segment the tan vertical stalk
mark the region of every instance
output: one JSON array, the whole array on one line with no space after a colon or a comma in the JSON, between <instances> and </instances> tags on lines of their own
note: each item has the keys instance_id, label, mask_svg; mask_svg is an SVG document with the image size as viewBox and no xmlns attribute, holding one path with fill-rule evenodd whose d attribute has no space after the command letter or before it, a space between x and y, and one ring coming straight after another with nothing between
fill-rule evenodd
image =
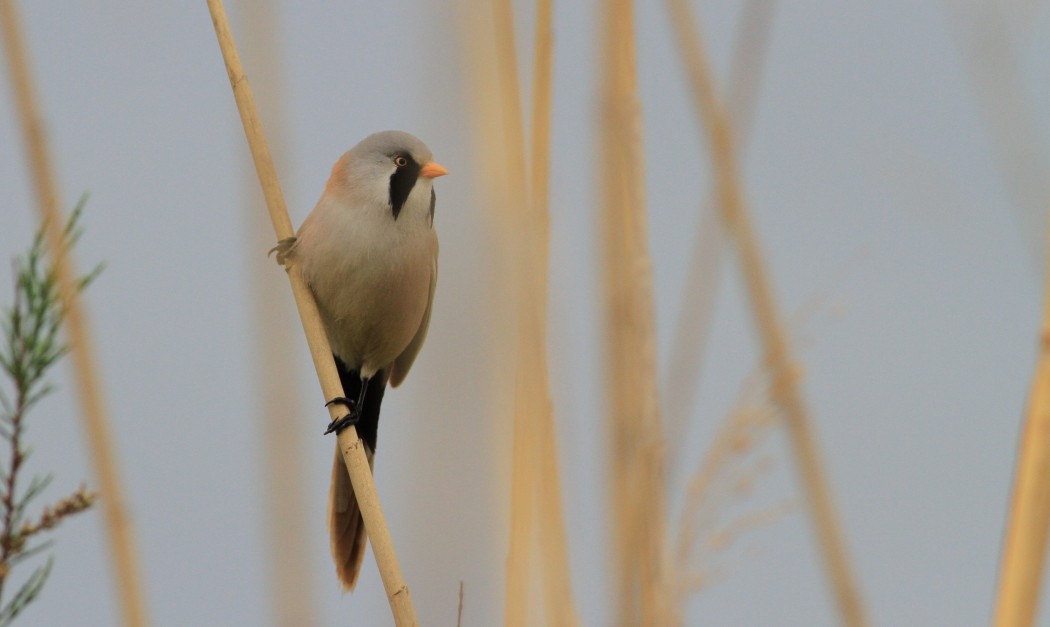
<instances>
[{"instance_id":1,"label":"tan vertical stalk","mask_svg":"<svg viewBox=\"0 0 1050 627\"><path fill-rule=\"evenodd\" d=\"M1038 106L1025 86L1026 78L1016 50L1019 42L1013 41L1013 21L1009 5L997 2L942 0L942 6L949 32L957 44L974 92L975 100L987 129L990 147L1034 267L1038 269L1043 262L1042 213L1048 188L1046 174L1050 169L1050 163L1039 133Z\"/></svg>"},{"instance_id":2,"label":"tan vertical stalk","mask_svg":"<svg viewBox=\"0 0 1050 627\"><path fill-rule=\"evenodd\" d=\"M620 603L617 614L621 625L664 625L674 622L671 613L671 588L668 582L663 440L657 395L651 264L647 249L647 226L640 104L637 92L633 6L631 0L613 0L604 3L600 57L604 64L601 96L600 215L603 278L605 298L606 378L611 451L608 461L611 473L615 590Z\"/></svg>"},{"instance_id":3,"label":"tan vertical stalk","mask_svg":"<svg viewBox=\"0 0 1050 627\"><path fill-rule=\"evenodd\" d=\"M390 534L385 522L369 465L355 428L347 428L339 435L338 440L362 514L397 627L418 625L409 590L402 577ZM247 139L277 238L281 240L294 235L272 159L260 124L251 89L243 70L221 0L208 0L208 5ZM287 273L324 396L328 399L344 395L313 295L297 271ZM330 408L330 418L334 420L346 415L346 409L334 404Z\"/></svg>"},{"instance_id":4,"label":"tan vertical stalk","mask_svg":"<svg viewBox=\"0 0 1050 627\"><path fill-rule=\"evenodd\" d=\"M867 620L860 595L852 573L805 403L798 382L798 370L779 319L769 280L744 202L734 154L735 146L728 117L715 93L699 33L687 0L668 0L668 6L696 103L697 111L708 138L720 208L726 227L737 246L759 336L763 345L765 363L771 374L771 397L783 414L805 489L807 499L840 615L845 624L854 626L867 625Z\"/></svg>"},{"instance_id":5,"label":"tan vertical stalk","mask_svg":"<svg viewBox=\"0 0 1050 627\"><path fill-rule=\"evenodd\" d=\"M139 627L146 625L147 621L132 529L127 515L123 485L120 477L101 388L93 344L86 315L82 308L75 285L76 271L64 245L62 232L65 221L61 215L52 166L17 14L13 0L0 0L0 15L13 91L20 117L41 220L46 232L46 239L59 289L59 294L66 312L64 321L69 341L75 377L96 472L117 582L124 625Z\"/></svg>"},{"instance_id":6,"label":"tan vertical stalk","mask_svg":"<svg viewBox=\"0 0 1050 627\"><path fill-rule=\"evenodd\" d=\"M544 402L536 416L538 466L539 474L536 493L542 582L544 586L544 602L548 625L566 627L578 624L573 602L566 535L565 531L553 411L549 396L549 372L547 366L547 324L550 224L549 207L550 131L553 61L552 0L537 0L536 13L531 136L531 212L527 219L533 224L530 231L533 236L527 246L532 255L527 274L534 278L526 294L535 320L535 337L523 338L523 344L532 348L535 371L534 389L529 394L539 393ZM523 360L522 367L534 367Z\"/></svg>"},{"instance_id":7,"label":"tan vertical stalk","mask_svg":"<svg viewBox=\"0 0 1050 627\"><path fill-rule=\"evenodd\" d=\"M532 421L549 401L545 392L535 389L536 347L526 344L526 337L536 337L540 324L528 303L534 292L535 279L525 271L532 253L527 248L534 227L527 218L525 142L515 43L513 12L510 0L495 0L493 7L495 54L504 164L507 169L503 202L508 224L514 240L510 242L515 285L519 287L516 305L518 312L518 337L512 439L512 463L509 542L506 566L504 624L508 627L524 626L527 622L535 514L535 494L537 482L537 434Z\"/></svg>"},{"instance_id":8,"label":"tan vertical stalk","mask_svg":"<svg viewBox=\"0 0 1050 627\"><path fill-rule=\"evenodd\" d=\"M514 283L517 287L517 351L513 424L510 533L506 572L505 625L526 625L530 608L536 606L529 599L534 537L538 536L542 559L538 562L548 625L576 625L577 620L572 601L557 459L546 350L549 237L548 188L552 47L550 0L539 0L537 7L536 46L533 82L532 165L527 170L524 125L515 44L515 30L511 0L498 0L493 3L493 35L500 118L502 163L507 172L498 177L503 189L491 196L503 207L503 216L509 231Z\"/></svg>"},{"instance_id":9,"label":"tan vertical stalk","mask_svg":"<svg viewBox=\"0 0 1050 627\"><path fill-rule=\"evenodd\" d=\"M717 209L716 191L705 200L687 272L682 304L670 346L664 385L664 413L669 446L667 466L675 468L677 456L681 454L681 447L673 444L683 442L687 424L693 408L703 371L704 360L724 258L726 238ZM747 146L747 136L751 129L774 12L776 0L747 0L743 4L735 38L734 51L726 84L733 126L737 130L736 140L741 153Z\"/></svg>"},{"instance_id":10,"label":"tan vertical stalk","mask_svg":"<svg viewBox=\"0 0 1050 627\"><path fill-rule=\"evenodd\" d=\"M535 475L534 452L536 447L534 430L527 423L531 402L516 391L525 387L522 372L519 368L515 380L515 395L512 440L512 457L509 542L506 564L504 623L505 627L522 627L527 624L529 605L529 583L532 570L532 542L534 498L536 479Z\"/></svg>"},{"instance_id":11,"label":"tan vertical stalk","mask_svg":"<svg viewBox=\"0 0 1050 627\"><path fill-rule=\"evenodd\" d=\"M524 163L523 130L511 128L515 120L506 107L517 107L517 78L513 43L496 41L509 31L513 37L512 14L507 4L490 0L467 0L464 4L467 37L472 43L467 46L465 59L470 69L473 109L470 116L476 153L484 156L479 163L480 192L492 215L493 259L501 271L499 303L503 304L504 323L499 330L508 337L519 332L521 288L520 270L522 241L520 228L523 206L514 204L514 193L524 193ZM510 434L511 456L509 495L509 530L504 585L504 625L521 627L529 622L529 587L532 571L532 539L534 478L528 439L532 433L525 420L519 420L526 410L520 406L523 400L518 394L522 372L516 362L521 349L517 335L503 358L508 362L514 360L514 396ZM506 90L515 90L510 98ZM519 143L512 146L515 135Z\"/></svg>"},{"instance_id":12,"label":"tan vertical stalk","mask_svg":"<svg viewBox=\"0 0 1050 627\"><path fill-rule=\"evenodd\" d=\"M1050 268L1047 268L1043 315L1037 362L1030 388L1026 418L1019 449L1013 494L1005 542L1001 559L998 595L995 614L995 626L1000 627L1026 627L1036 624L1044 571L1050 514Z\"/></svg>"},{"instance_id":13,"label":"tan vertical stalk","mask_svg":"<svg viewBox=\"0 0 1050 627\"><path fill-rule=\"evenodd\" d=\"M248 163L244 169L245 218L250 260L250 283L257 367L254 381L262 423L263 450L259 460L268 490L264 494L268 537L266 545L270 560L269 576L270 598L278 625L286 627L308 627L316 622L313 604L313 579L308 560L306 517L306 491L303 431L297 415L301 407L297 378L289 375L290 363L286 356L295 354L294 311L288 301L281 277L261 261L265 252L272 247L272 231L256 214L264 200ZM274 35L279 29L273 0L242 1L236 13L244 27L242 49L249 60L255 60L253 76L258 104L271 121L269 139L275 160L280 163L287 144L281 95L280 46Z\"/></svg>"}]
</instances>

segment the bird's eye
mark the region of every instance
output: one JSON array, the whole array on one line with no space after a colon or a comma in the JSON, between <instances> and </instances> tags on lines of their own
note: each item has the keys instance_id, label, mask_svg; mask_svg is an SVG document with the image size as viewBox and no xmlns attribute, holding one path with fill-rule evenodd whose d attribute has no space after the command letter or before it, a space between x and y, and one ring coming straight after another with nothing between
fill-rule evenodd
<instances>
[{"instance_id":1,"label":"bird's eye","mask_svg":"<svg viewBox=\"0 0 1050 627\"><path fill-rule=\"evenodd\" d=\"M397 167L403 167L407 165L407 159L403 156L398 155L394 157L393 161Z\"/></svg>"}]
</instances>

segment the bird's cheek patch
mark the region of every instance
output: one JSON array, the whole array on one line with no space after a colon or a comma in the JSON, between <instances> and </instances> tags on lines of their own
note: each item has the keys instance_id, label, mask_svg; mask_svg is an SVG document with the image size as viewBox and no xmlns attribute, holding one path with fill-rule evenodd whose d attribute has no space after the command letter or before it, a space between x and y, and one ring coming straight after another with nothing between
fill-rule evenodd
<instances>
[{"instance_id":1,"label":"bird's cheek patch","mask_svg":"<svg viewBox=\"0 0 1050 627\"><path fill-rule=\"evenodd\" d=\"M409 158L408 163L405 165L397 168L390 178L390 203L394 219L397 219L402 208L408 198L418 179L421 168L419 164Z\"/></svg>"}]
</instances>

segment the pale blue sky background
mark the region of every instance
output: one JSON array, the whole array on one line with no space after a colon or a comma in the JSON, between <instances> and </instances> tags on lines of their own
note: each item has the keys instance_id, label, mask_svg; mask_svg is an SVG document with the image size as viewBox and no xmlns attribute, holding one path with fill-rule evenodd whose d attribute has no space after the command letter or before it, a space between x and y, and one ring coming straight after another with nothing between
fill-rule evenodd
<instances>
[{"instance_id":1,"label":"pale blue sky background","mask_svg":"<svg viewBox=\"0 0 1050 627\"><path fill-rule=\"evenodd\" d=\"M1006 72L980 4L897 1L861 4L809 1L779 3L745 163L747 196L785 314L816 298L823 306L797 330L806 391L862 590L876 625L982 625L989 619L1018 425L1032 368L1040 305L1050 91L1050 14L1036 2L999 3L1018 72L1019 93L975 91L961 33L978 23L994 86ZM263 625L269 620L257 411L247 281L265 251L248 249L243 204L244 143L205 3L20 3L65 200L90 191L79 261L109 266L88 296L155 625ZM467 584L465 626L497 625L501 617L509 413L491 412L493 350L487 215L477 193L481 159L471 144L462 6L423 2L333 4L307 2L285 5L273 41L282 58L289 150L279 168L294 224L312 208L334 159L369 132L394 127L418 134L453 175L438 181L441 278L430 339L405 386L387 395L376 476L402 565L425 624L454 624L458 581ZM556 71L552 193L551 366L576 600L585 625L611 625L613 601L607 584L595 185L596 2L556 2ZM706 162L661 1L641 0L637 11L660 362L665 364L703 199L709 190ZM689 603L688 625L834 625L835 616L802 508L747 535L717 561L722 576ZM323 511L333 444L322 436L321 400L301 341L286 366L302 389L310 554L320 624L388 624L390 614L370 556L357 594L340 597L328 560ZM672 501L677 509L687 476L757 360L736 264L727 263L694 422L672 475ZM26 625L109 625L117 622L98 513L68 522L56 535L56 568L42 598L24 617ZM92 478L77 412L62 368L60 393L40 407L30 431L36 469L54 469L53 498ZM0 255L10 258L29 244L35 216L6 79L0 83ZM780 433L761 448L774 464L754 496L733 509L751 512L799 496L792 458ZM718 76L725 76L737 17L736 3L697 2ZM1021 154L1004 173L996 114L1015 121L1005 154ZM9 300L10 273L0 272L0 299Z\"/></svg>"}]
</instances>

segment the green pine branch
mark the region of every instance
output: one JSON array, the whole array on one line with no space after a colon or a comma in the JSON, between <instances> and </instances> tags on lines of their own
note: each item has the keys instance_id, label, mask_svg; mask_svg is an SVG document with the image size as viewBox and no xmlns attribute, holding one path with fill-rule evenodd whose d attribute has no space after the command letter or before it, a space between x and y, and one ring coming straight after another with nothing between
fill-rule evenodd
<instances>
[{"instance_id":1,"label":"green pine branch","mask_svg":"<svg viewBox=\"0 0 1050 627\"><path fill-rule=\"evenodd\" d=\"M59 296L56 278L46 262L42 228L36 235L28 252L14 261L14 302L1 313L0 328L3 336L0 348L0 368L6 376L5 385L0 385L0 627L8 625L39 595L51 571L54 557L48 556L43 565L36 567L9 600L4 601L5 585L14 567L48 549L51 543L41 538L64 519L90 508L97 497L83 486L72 494L42 509L34 518L26 512L51 481L51 475L24 477L24 464L30 453L24 441L29 410L55 389L46 379L50 369L66 354L68 347L60 334L65 312ZM63 231L66 249L73 248L81 233L78 222L87 197L83 197L73 211ZM103 270L101 264L77 281L77 289L83 289Z\"/></svg>"}]
</instances>

